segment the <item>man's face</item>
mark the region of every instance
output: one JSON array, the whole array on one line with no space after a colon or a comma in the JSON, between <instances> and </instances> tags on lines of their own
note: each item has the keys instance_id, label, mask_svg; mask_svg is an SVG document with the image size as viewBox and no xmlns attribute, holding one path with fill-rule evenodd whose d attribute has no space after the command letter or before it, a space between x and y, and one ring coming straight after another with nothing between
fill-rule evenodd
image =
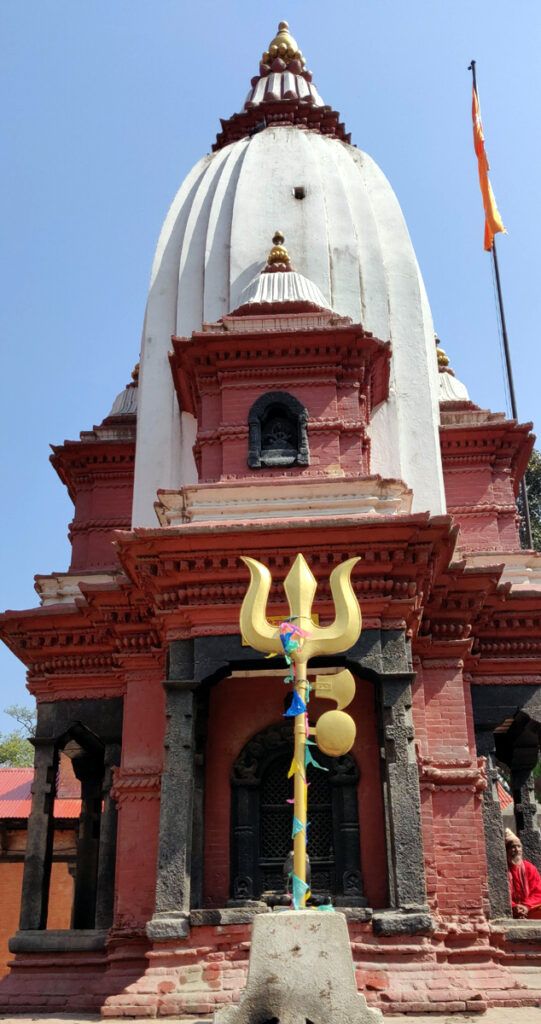
<instances>
[{"instance_id":1,"label":"man's face","mask_svg":"<svg viewBox=\"0 0 541 1024\"><path fill-rule=\"evenodd\" d=\"M522 844L518 841L514 841L506 844L507 860L509 864L519 864L522 860Z\"/></svg>"}]
</instances>

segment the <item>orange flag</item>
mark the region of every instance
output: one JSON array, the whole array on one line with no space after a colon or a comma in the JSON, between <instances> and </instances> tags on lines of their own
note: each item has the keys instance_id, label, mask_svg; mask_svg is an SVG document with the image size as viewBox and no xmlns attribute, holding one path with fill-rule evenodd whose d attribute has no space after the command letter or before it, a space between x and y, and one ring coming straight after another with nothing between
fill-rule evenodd
<instances>
[{"instance_id":1,"label":"orange flag","mask_svg":"<svg viewBox=\"0 0 541 1024\"><path fill-rule=\"evenodd\" d=\"M489 164L485 149L483 129L477 92L474 85L472 97L472 111L474 146L478 162L479 179L485 214L485 224L484 247L486 251L492 251L494 235L499 232L506 232L500 215L488 176Z\"/></svg>"}]
</instances>

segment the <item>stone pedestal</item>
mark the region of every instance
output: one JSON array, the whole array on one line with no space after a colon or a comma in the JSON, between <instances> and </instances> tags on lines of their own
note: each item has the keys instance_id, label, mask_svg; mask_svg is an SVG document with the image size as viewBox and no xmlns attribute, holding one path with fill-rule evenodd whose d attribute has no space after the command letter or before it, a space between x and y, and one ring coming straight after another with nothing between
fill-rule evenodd
<instances>
[{"instance_id":1,"label":"stone pedestal","mask_svg":"<svg viewBox=\"0 0 541 1024\"><path fill-rule=\"evenodd\" d=\"M340 913L309 911L286 911L257 916L254 921L247 986L238 1007L227 1006L214 1015L214 1024L295 1024L382 1024L383 1019L380 1011L369 1009L363 996L357 992L345 915Z\"/></svg>"}]
</instances>

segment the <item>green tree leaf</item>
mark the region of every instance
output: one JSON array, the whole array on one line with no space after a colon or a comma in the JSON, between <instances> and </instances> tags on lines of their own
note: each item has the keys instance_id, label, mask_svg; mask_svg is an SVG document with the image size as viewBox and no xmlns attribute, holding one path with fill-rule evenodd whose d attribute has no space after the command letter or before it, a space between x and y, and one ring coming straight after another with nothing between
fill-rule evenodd
<instances>
[{"instance_id":1,"label":"green tree leaf","mask_svg":"<svg viewBox=\"0 0 541 1024\"><path fill-rule=\"evenodd\" d=\"M34 760L34 749L28 738L34 736L37 716L36 710L22 705L11 705L5 709L5 713L17 721L20 728L8 733L0 734L0 767L32 767Z\"/></svg>"},{"instance_id":2,"label":"green tree leaf","mask_svg":"<svg viewBox=\"0 0 541 1024\"><path fill-rule=\"evenodd\" d=\"M27 737L23 736L18 730L13 732L0 735L0 767L32 767L34 760L34 750Z\"/></svg>"}]
</instances>

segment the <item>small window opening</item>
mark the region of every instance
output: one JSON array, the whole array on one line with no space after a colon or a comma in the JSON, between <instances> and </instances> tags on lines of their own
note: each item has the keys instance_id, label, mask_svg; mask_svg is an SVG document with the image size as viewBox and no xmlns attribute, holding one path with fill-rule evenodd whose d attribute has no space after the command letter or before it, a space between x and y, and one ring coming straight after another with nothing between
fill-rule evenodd
<instances>
[{"instance_id":1,"label":"small window opening","mask_svg":"<svg viewBox=\"0 0 541 1024\"><path fill-rule=\"evenodd\" d=\"M303 200L306 196L306 190L304 186L295 186L293 189L293 194L295 199L299 200Z\"/></svg>"},{"instance_id":2,"label":"small window opening","mask_svg":"<svg viewBox=\"0 0 541 1024\"><path fill-rule=\"evenodd\" d=\"M283 392L271 392L257 399L249 412L249 438L248 465L252 468L259 468L263 466L276 466L309 465L309 452L307 432L308 412L295 397Z\"/></svg>"}]
</instances>

